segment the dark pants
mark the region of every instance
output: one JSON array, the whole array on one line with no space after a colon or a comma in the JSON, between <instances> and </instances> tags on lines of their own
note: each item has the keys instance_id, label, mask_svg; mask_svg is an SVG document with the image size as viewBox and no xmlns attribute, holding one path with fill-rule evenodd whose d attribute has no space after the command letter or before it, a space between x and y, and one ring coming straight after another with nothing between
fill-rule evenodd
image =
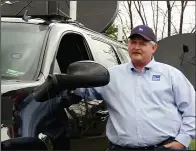
<instances>
[{"instance_id":1,"label":"dark pants","mask_svg":"<svg viewBox=\"0 0 196 151\"><path fill-rule=\"evenodd\" d=\"M124 150L158 150L156 151L161 150L166 150L170 151L169 150L173 151L177 151L188 150L186 149L169 149L164 147L163 145L167 144L175 140L173 139L175 138L170 138L156 145L143 147L134 148L128 147L124 147L117 145L114 144L110 142L109 145L108 150L106 151L111 151L116 150L120 151L121 149L121 151Z\"/></svg>"}]
</instances>

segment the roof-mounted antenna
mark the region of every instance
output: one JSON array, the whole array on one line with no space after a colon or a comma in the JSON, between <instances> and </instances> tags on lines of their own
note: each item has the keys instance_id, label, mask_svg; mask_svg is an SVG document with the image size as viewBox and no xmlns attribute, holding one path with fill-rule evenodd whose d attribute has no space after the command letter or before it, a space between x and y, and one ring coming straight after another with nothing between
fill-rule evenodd
<instances>
[{"instance_id":1,"label":"roof-mounted antenna","mask_svg":"<svg viewBox=\"0 0 196 151\"><path fill-rule=\"evenodd\" d=\"M27 22L28 20L29 18L30 20L30 16L28 16L27 12L28 14L28 10L25 10L25 12L22 18L23 20Z\"/></svg>"},{"instance_id":2,"label":"roof-mounted antenna","mask_svg":"<svg viewBox=\"0 0 196 151\"><path fill-rule=\"evenodd\" d=\"M31 1L19 11L14 15L17 16L19 14L27 7L33 2Z\"/></svg>"}]
</instances>

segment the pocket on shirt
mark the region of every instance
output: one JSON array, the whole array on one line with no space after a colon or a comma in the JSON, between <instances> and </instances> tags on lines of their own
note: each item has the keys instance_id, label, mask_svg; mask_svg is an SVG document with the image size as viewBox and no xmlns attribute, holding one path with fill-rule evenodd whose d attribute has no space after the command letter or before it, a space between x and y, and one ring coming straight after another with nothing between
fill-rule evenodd
<instances>
[{"instance_id":1,"label":"pocket on shirt","mask_svg":"<svg viewBox=\"0 0 196 151\"><path fill-rule=\"evenodd\" d=\"M173 94L171 86L167 85L169 84L162 83L159 81L150 81L149 83L149 87L151 95L154 99L155 96L157 99L169 102L173 101L172 100Z\"/></svg>"}]
</instances>

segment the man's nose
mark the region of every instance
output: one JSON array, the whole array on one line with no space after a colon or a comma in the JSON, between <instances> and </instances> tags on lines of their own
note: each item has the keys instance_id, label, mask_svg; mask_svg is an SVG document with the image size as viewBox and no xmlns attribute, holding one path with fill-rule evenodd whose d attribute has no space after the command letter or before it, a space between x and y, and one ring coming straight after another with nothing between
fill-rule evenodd
<instances>
[{"instance_id":1,"label":"man's nose","mask_svg":"<svg viewBox=\"0 0 196 151\"><path fill-rule=\"evenodd\" d=\"M135 44L135 49L138 50L140 49L140 45L139 44Z\"/></svg>"}]
</instances>

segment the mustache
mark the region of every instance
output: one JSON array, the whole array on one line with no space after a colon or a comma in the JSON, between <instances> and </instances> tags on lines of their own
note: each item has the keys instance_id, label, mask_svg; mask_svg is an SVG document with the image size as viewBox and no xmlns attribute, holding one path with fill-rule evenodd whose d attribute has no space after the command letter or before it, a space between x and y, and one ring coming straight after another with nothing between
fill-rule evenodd
<instances>
[{"instance_id":1,"label":"mustache","mask_svg":"<svg viewBox=\"0 0 196 151\"><path fill-rule=\"evenodd\" d=\"M137 53L138 54L142 54L138 51L133 51L132 54Z\"/></svg>"}]
</instances>

